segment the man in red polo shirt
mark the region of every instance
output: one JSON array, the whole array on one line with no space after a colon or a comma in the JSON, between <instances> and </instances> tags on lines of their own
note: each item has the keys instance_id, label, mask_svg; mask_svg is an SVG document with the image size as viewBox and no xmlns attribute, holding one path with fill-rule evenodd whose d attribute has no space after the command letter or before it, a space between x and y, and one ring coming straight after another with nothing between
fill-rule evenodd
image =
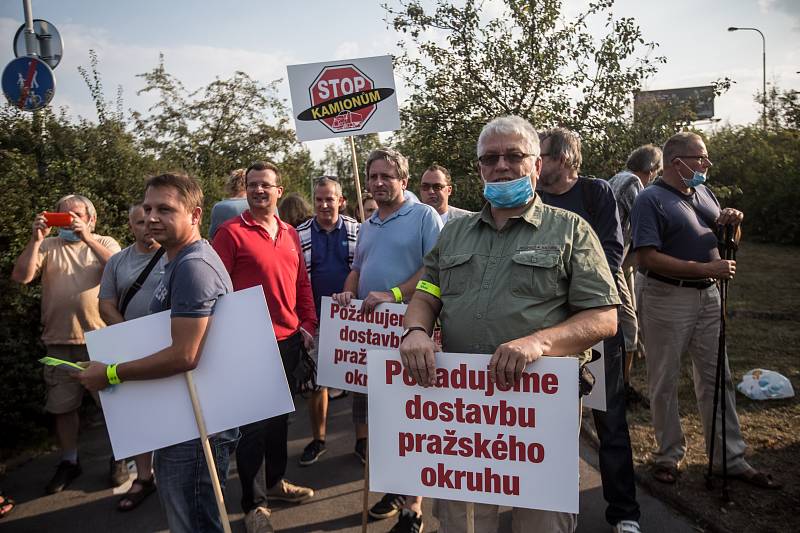
<instances>
[{"instance_id":1,"label":"man in red polo shirt","mask_svg":"<svg viewBox=\"0 0 800 533\"><path fill-rule=\"evenodd\" d=\"M284 367L289 383L304 350L312 347L317 320L312 292L297 231L278 218L277 203L283 192L280 171L274 164L260 161L252 164L244 175L249 209L239 216L224 223L215 234L213 245L233 280L234 291L259 285L263 287ZM293 485L284 479L287 463L288 414L240 427L242 435L236 453L239 476L242 486L242 508L247 515L245 521L248 532L271 531L267 498L297 503L313 497L313 489Z\"/></svg>"}]
</instances>

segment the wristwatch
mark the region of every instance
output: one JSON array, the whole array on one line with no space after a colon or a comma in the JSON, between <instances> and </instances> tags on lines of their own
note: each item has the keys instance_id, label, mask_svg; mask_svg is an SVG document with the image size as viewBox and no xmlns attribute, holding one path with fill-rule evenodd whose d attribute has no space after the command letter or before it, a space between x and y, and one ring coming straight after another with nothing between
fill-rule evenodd
<instances>
[{"instance_id":1,"label":"wristwatch","mask_svg":"<svg viewBox=\"0 0 800 533\"><path fill-rule=\"evenodd\" d=\"M425 328L420 326L412 326L410 327L405 329L402 334L400 340L401 342L405 339L407 335L414 331L422 331L426 333L427 336L427 332Z\"/></svg>"}]
</instances>

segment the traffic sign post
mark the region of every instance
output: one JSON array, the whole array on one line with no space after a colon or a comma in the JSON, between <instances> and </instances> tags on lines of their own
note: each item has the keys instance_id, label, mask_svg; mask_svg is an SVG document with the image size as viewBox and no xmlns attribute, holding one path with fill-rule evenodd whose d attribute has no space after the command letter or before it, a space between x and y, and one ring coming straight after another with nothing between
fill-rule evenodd
<instances>
[{"instance_id":1,"label":"traffic sign post","mask_svg":"<svg viewBox=\"0 0 800 533\"><path fill-rule=\"evenodd\" d=\"M13 59L5 68L2 75L2 90L11 105L26 111L33 111L43 108L52 100L55 90L55 78L52 70L46 62L34 56Z\"/></svg>"}]
</instances>

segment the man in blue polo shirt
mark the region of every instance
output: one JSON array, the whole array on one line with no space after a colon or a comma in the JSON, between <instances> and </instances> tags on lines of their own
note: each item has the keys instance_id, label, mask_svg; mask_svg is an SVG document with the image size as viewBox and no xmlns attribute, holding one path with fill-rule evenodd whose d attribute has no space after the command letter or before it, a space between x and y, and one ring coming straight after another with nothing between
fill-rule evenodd
<instances>
[{"instance_id":1,"label":"man in blue polo shirt","mask_svg":"<svg viewBox=\"0 0 800 533\"><path fill-rule=\"evenodd\" d=\"M423 258L436 244L442 221L435 209L428 205L408 200L405 195L409 176L407 159L397 151L385 147L372 151L366 163L367 187L380 208L361 226L351 271L346 280L343 291L333 296L339 305L348 305L351 298L356 296L364 301L362 310L369 312L381 303L400 303L411 299L423 268ZM421 497L406 497L387 493L369 512L373 518L382 519L394 516L405 506L398 522L392 532L412 531L414 525L422 525ZM367 395L353 394L353 413L357 439L355 452L362 461L366 461L367 435Z\"/></svg>"},{"instance_id":2,"label":"man in blue polo shirt","mask_svg":"<svg viewBox=\"0 0 800 533\"><path fill-rule=\"evenodd\" d=\"M341 185L336 177L324 176L314 180L314 198L315 216L297 227L307 271L311 284L317 316L321 316L321 300L323 296L329 296L342 290L354 258L357 238L360 224L354 219L340 213L344 200ZM313 439L306 447L299 461L300 466L308 466L316 462L326 451L325 443L328 400L327 387L323 387L314 392L309 400L309 411L311 419ZM317 335L312 353L316 360L319 343Z\"/></svg>"}]
</instances>

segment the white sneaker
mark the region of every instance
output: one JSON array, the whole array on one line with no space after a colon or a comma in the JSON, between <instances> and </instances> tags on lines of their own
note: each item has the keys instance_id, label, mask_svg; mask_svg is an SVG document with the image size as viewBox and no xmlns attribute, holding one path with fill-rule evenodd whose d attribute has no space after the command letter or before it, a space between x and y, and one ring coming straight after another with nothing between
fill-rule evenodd
<instances>
[{"instance_id":1,"label":"white sneaker","mask_svg":"<svg viewBox=\"0 0 800 533\"><path fill-rule=\"evenodd\" d=\"M275 533L270 521L271 511L264 507L258 507L248 512L245 518L245 526L247 533Z\"/></svg>"},{"instance_id":2,"label":"white sneaker","mask_svg":"<svg viewBox=\"0 0 800 533\"><path fill-rule=\"evenodd\" d=\"M613 533L641 533L640 525L637 521L629 520L624 520L617 523L613 530Z\"/></svg>"}]
</instances>

